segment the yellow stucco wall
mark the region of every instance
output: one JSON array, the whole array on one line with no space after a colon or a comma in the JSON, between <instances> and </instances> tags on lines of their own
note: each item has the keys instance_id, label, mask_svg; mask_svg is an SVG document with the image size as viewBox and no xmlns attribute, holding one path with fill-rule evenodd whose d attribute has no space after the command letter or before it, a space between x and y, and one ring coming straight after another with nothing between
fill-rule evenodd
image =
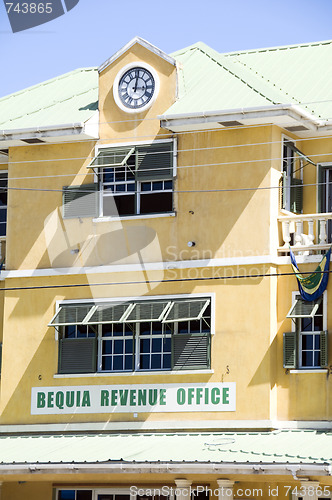
<instances>
[{"instance_id":1,"label":"yellow stucco wall","mask_svg":"<svg viewBox=\"0 0 332 500\"><path fill-rule=\"evenodd\" d=\"M215 382L236 382L237 395L236 412L212 412L168 413L167 420L231 419L269 419L269 401L271 361L269 339L266 333L269 329L270 285L268 278L252 278L248 280L218 280L200 285L199 282L161 283L147 294L146 285L93 286L57 289L14 290L6 293L5 316L3 374L1 380L1 423L67 422L69 417L71 422L115 420L121 421L164 420L166 415L155 413L147 414L139 413L137 419L131 414L120 414L32 416L30 412L30 395L32 387L117 384L149 384ZM69 376L53 377L57 372L58 354L54 328L46 326L54 314L56 300L73 299L105 298L150 295L171 295L176 294L215 294L215 330L212 340L212 373L190 373L174 374L166 372L129 375L113 374L109 376L95 374L89 377ZM73 276L31 279L11 279L6 281L6 286L12 288L18 286L55 286L73 283ZM83 275L75 277L75 284L109 283L110 279L114 282L139 281L143 276L138 273L111 275L94 275L88 279ZM231 275L237 272L249 275L253 268L245 267L238 269L213 269L211 275ZM165 279L186 278L186 273L173 270L164 274ZM254 295L264 306L263 310L253 309L250 298ZM268 273L268 268L258 266L253 270L258 274Z\"/></svg>"}]
</instances>

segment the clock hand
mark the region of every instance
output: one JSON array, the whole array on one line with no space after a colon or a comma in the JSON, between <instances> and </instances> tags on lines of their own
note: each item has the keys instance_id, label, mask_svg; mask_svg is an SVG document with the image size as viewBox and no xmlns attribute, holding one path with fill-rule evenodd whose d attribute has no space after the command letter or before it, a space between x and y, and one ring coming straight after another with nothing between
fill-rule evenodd
<instances>
[{"instance_id":1,"label":"clock hand","mask_svg":"<svg viewBox=\"0 0 332 500\"><path fill-rule=\"evenodd\" d=\"M134 92L138 91L137 90L137 86L138 78L136 78L136 80L134 88Z\"/></svg>"}]
</instances>

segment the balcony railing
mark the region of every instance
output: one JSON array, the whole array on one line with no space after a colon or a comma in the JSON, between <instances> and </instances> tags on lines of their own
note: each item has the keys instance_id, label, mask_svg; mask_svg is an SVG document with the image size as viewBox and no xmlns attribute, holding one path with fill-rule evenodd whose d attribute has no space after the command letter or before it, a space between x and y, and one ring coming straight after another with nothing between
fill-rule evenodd
<instances>
[{"instance_id":1,"label":"balcony railing","mask_svg":"<svg viewBox=\"0 0 332 500\"><path fill-rule=\"evenodd\" d=\"M327 249L332 245L328 241L328 221L332 219L332 213L321 213L317 214L304 214L298 215L292 214L278 217L279 224L281 224L281 231L283 243L278 249L278 253L283 254L289 253L289 246L291 246L293 252L305 255L314 254Z\"/></svg>"}]
</instances>

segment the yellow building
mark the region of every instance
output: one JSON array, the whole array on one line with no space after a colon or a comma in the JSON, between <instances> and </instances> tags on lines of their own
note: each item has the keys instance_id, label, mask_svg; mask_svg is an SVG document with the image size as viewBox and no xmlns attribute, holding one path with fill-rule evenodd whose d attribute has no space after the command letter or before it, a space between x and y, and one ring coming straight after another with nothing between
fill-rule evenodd
<instances>
[{"instance_id":1,"label":"yellow building","mask_svg":"<svg viewBox=\"0 0 332 500\"><path fill-rule=\"evenodd\" d=\"M331 87L326 62L332 54L332 41L219 55L201 42L169 55L139 37L134 39L99 67L80 69L0 99L0 167L1 325L0 464L1 500L158 500L269 498L332 499L331 445L332 387L329 377L332 364L327 340L332 329L331 284L314 302L301 299L290 263L290 244L302 274L313 272L332 243Z\"/></svg>"}]
</instances>

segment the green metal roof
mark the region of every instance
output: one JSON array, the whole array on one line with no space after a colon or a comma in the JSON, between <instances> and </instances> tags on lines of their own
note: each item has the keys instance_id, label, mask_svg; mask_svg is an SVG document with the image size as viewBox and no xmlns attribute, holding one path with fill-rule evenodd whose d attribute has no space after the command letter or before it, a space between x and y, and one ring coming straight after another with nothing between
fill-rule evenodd
<instances>
[{"instance_id":1,"label":"green metal roof","mask_svg":"<svg viewBox=\"0 0 332 500\"><path fill-rule=\"evenodd\" d=\"M164 115L169 115L208 111L234 109L262 106L274 104L299 104L307 111L327 120L332 117L332 67L326 63L332 58L332 41L220 54L201 42L172 54L180 63L179 85L180 89L179 99Z\"/></svg>"},{"instance_id":2,"label":"green metal roof","mask_svg":"<svg viewBox=\"0 0 332 500\"><path fill-rule=\"evenodd\" d=\"M275 104L300 105L303 109L319 118L328 119L332 118L332 65L327 64L332 58L332 41L220 54L201 42L172 54L179 64L179 98L166 112L164 116L213 111L270 106ZM83 68L60 76L0 99L0 131L62 125L71 123L84 122L90 118L98 106L98 68Z\"/></svg>"},{"instance_id":3,"label":"green metal roof","mask_svg":"<svg viewBox=\"0 0 332 500\"><path fill-rule=\"evenodd\" d=\"M93 115L98 107L98 72L96 68L86 68L76 70L9 95L0 99L0 130L10 130L62 125L72 123L85 122Z\"/></svg>"},{"instance_id":4,"label":"green metal roof","mask_svg":"<svg viewBox=\"0 0 332 500\"><path fill-rule=\"evenodd\" d=\"M121 461L138 463L149 462L219 463L244 464L261 462L267 464L328 464L332 462L332 433L314 431L283 430L270 432L204 433L130 434L66 435L50 435L4 436L0 437L0 464L21 463L82 463L117 462Z\"/></svg>"}]
</instances>

